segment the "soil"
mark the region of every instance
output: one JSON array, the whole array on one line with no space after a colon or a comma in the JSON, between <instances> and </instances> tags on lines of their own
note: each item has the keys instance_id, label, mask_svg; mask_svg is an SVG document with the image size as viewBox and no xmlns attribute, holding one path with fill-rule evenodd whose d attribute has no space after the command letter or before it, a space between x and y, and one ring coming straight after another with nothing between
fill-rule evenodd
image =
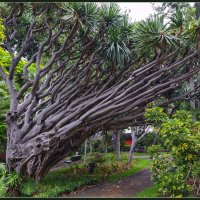
<instances>
[{"instance_id":1,"label":"soil","mask_svg":"<svg viewBox=\"0 0 200 200\"><path fill-rule=\"evenodd\" d=\"M121 180L113 182L104 182L100 184L93 186L86 186L81 189L70 194L64 194L60 197L69 197L67 198L74 197L84 198L91 197L99 197L101 198L108 197L112 198L117 197L133 197L139 192L144 190L144 189L149 187L153 185L153 183L150 176L150 172L148 168L146 169L138 172L130 176L121 179Z\"/></svg>"}]
</instances>

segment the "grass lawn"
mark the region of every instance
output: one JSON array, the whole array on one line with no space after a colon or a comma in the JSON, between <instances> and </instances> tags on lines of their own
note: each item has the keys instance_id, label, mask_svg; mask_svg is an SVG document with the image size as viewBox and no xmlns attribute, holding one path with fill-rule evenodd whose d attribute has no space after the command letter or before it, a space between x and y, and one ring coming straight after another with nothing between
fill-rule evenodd
<instances>
[{"instance_id":1,"label":"grass lawn","mask_svg":"<svg viewBox=\"0 0 200 200\"><path fill-rule=\"evenodd\" d=\"M133 159L132 163L132 167L125 172L123 173L118 174L114 174L107 178L109 179L106 180L111 181L116 181L124 177L130 176L131 175L148 167L149 165L150 167L151 162L150 160L144 159Z\"/></svg>"},{"instance_id":2,"label":"grass lawn","mask_svg":"<svg viewBox=\"0 0 200 200\"><path fill-rule=\"evenodd\" d=\"M154 184L154 185L148 188L147 188L141 192L137 193L135 197L141 197L139 198L146 197L159 197L159 191L158 193L159 187L157 184Z\"/></svg>"},{"instance_id":3,"label":"grass lawn","mask_svg":"<svg viewBox=\"0 0 200 200\"><path fill-rule=\"evenodd\" d=\"M97 171L91 175L88 172L88 168L81 163L81 164L74 165L70 167L66 167L59 169L48 174L41 183L37 183L30 181L23 186L22 189L23 196L36 197L56 197L61 195L62 193L69 192L69 193L76 190L82 186L86 185L90 185L99 183L105 180L108 181L114 181L133 174L148 167L151 162L150 160L140 159L133 159L131 167L124 171L124 165L126 168L128 156L125 152L121 154L121 161L116 161L115 155L109 152L105 157L105 161L99 165L102 171ZM107 171L107 175L101 175L106 171ZM87 163L90 162L90 159L87 159ZM121 167L121 171L119 171L120 169Z\"/></svg>"},{"instance_id":4,"label":"grass lawn","mask_svg":"<svg viewBox=\"0 0 200 200\"><path fill-rule=\"evenodd\" d=\"M142 153L134 152L134 156L150 156L145 152L140 152Z\"/></svg>"}]
</instances>

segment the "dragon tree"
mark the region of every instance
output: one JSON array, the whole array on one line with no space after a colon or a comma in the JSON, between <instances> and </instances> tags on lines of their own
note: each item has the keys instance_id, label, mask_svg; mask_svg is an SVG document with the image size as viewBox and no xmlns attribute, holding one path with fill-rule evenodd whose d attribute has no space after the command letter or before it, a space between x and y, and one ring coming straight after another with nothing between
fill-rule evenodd
<instances>
[{"instance_id":1,"label":"dragon tree","mask_svg":"<svg viewBox=\"0 0 200 200\"><path fill-rule=\"evenodd\" d=\"M176 96L170 95L176 89L200 71L199 62L199 46L200 28L197 20L186 21L184 15L180 24L180 15L174 15L172 19L166 23L163 16L154 15L140 22L131 23L127 12L122 12L117 4L77 3L1 3L0 16L3 20L5 38L0 47L10 58L6 63L0 62L0 68L1 76L6 83L10 97L10 107L6 117L7 129L7 140L6 163L7 168L10 172L15 171L26 177L31 177L38 181L48 172L50 168L80 146L86 138L101 130L113 130L135 125L142 123L146 106L150 103L163 97L165 100L161 102L159 106L165 106L174 101L184 99L190 99L199 92L199 85L183 94Z\"/></svg>"}]
</instances>

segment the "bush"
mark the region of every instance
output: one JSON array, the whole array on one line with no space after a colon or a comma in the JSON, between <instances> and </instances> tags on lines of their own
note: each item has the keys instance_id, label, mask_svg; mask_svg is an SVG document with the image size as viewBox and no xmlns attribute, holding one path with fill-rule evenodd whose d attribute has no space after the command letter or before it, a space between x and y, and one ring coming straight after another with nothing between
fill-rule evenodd
<instances>
[{"instance_id":1,"label":"bush","mask_svg":"<svg viewBox=\"0 0 200 200\"><path fill-rule=\"evenodd\" d=\"M115 163L109 162L111 163L97 164L97 167L95 169L95 174L101 174L102 177L107 177L111 175L125 172L130 166L127 165L127 163L119 162L113 162Z\"/></svg>"},{"instance_id":2,"label":"bush","mask_svg":"<svg viewBox=\"0 0 200 200\"><path fill-rule=\"evenodd\" d=\"M25 195L30 196L37 190L37 185L35 181L33 180L29 180L29 181L23 184L22 183L21 189L21 193Z\"/></svg>"},{"instance_id":3,"label":"bush","mask_svg":"<svg viewBox=\"0 0 200 200\"><path fill-rule=\"evenodd\" d=\"M91 160L90 158L90 162L95 163L102 163L106 161L106 160L104 156L100 154L96 154L94 157L93 156Z\"/></svg>"},{"instance_id":4,"label":"bush","mask_svg":"<svg viewBox=\"0 0 200 200\"><path fill-rule=\"evenodd\" d=\"M151 168L152 177L155 182L159 185L159 191L162 195L166 196L177 197L185 197L189 195L191 191L191 187L190 186L185 180L186 176L185 175L184 169L181 167L177 167L171 155L163 154L158 157L154 158L152 167Z\"/></svg>"},{"instance_id":5,"label":"bush","mask_svg":"<svg viewBox=\"0 0 200 200\"><path fill-rule=\"evenodd\" d=\"M7 195L8 188L17 188L19 184L20 184L22 180L19 174L15 172L10 173L9 174L6 170L5 164L4 163L0 163L0 196L3 197L9 195L8 193Z\"/></svg>"},{"instance_id":6,"label":"bush","mask_svg":"<svg viewBox=\"0 0 200 200\"><path fill-rule=\"evenodd\" d=\"M147 152L150 156L150 158L153 158L153 156L157 156L160 152L162 148L160 145L153 145L147 148Z\"/></svg>"},{"instance_id":7,"label":"bush","mask_svg":"<svg viewBox=\"0 0 200 200\"><path fill-rule=\"evenodd\" d=\"M114 152L114 148L112 146L108 146L107 149L108 154L109 153Z\"/></svg>"},{"instance_id":8,"label":"bush","mask_svg":"<svg viewBox=\"0 0 200 200\"><path fill-rule=\"evenodd\" d=\"M149 150L154 156L153 161L153 165L151 169L153 178L154 181L159 184L160 188L159 190L162 194L162 195L174 197L186 197L192 194L194 195L198 193L198 187L196 187L195 182L199 179L200 175L199 170L200 156L200 122L192 120L192 115L190 112L183 110L177 111L171 118L164 113L162 109L153 108L147 110L146 118L151 120L155 120L157 123L156 127L159 133L164 140L164 145L169 152L168 154L159 155L154 153L158 150L155 146ZM190 180L194 180L192 184L189 185Z\"/></svg>"},{"instance_id":9,"label":"bush","mask_svg":"<svg viewBox=\"0 0 200 200\"><path fill-rule=\"evenodd\" d=\"M102 142L100 140L97 140L93 141L93 147L95 152L98 151L100 146Z\"/></svg>"}]
</instances>

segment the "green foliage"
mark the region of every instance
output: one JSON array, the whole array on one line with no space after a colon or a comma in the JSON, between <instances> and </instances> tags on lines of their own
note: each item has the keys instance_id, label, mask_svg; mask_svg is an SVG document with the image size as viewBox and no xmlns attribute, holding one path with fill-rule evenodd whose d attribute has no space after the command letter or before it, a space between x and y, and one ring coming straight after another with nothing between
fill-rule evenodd
<instances>
[{"instance_id":1,"label":"green foliage","mask_svg":"<svg viewBox=\"0 0 200 200\"><path fill-rule=\"evenodd\" d=\"M154 197L159 197L159 190L158 192L159 188L159 185L155 184L154 185L148 188L147 188L141 192L137 193L136 196L137 197L142 198L147 197L147 198L151 197L156 198Z\"/></svg>"},{"instance_id":2,"label":"green foliage","mask_svg":"<svg viewBox=\"0 0 200 200\"><path fill-rule=\"evenodd\" d=\"M4 163L0 163L0 196L3 197L5 196L6 192L6 185L4 181L5 175L6 175L5 164Z\"/></svg>"},{"instance_id":3,"label":"green foliage","mask_svg":"<svg viewBox=\"0 0 200 200\"><path fill-rule=\"evenodd\" d=\"M12 187L12 188L16 187L20 184L22 180L21 176L17 173L16 172L8 173L6 170L5 164L4 163L0 163L0 196L3 197L7 195L7 191L8 187Z\"/></svg>"},{"instance_id":4,"label":"green foliage","mask_svg":"<svg viewBox=\"0 0 200 200\"><path fill-rule=\"evenodd\" d=\"M147 153L149 154L152 159L153 155L158 155L162 149L163 148L159 145L153 145L149 147L148 146Z\"/></svg>"},{"instance_id":5,"label":"green foliage","mask_svg":"<svg viewBox=\"0 0 200 200\"><path fill-rule=\"evenodd\" d=\"M101 154L97 154L93 156L89 161L93 163L101 163L105 162L106 159L104 158L106 157Z\"/></svg>"},{"instance_id":6,"label":"green foliage","mask_svg":"<svg viewBox=\"0 0 200 200\"><path fill-rule=\"evenodd\" d=\"M185 19L184 20L184 15L180 8L181 7L177 7L176 9L172 14L170 18L171 22L170 27L171 28L173 29L180 28L183 26Z\"/></svg>"},{"instance_id":7,"label":"green foliage","mask_svg":"<svg viewBox=\"0 0 200 200\"><path fill-rule=\"evenodd\" d=\"M163 108L159 107L152 107L154 108L150 108L146 109L146 112L144 116L145 116L146 120L151 121L153 121L157 123L164 121L162 120L166 120L168 119L167 115L163 112L164 110Z\"/></svg>"},{"instance_id":8,"label":"green foliage","mask_svg":"<svg viewBox=\"0 0 200 200\"><path fill-rule=\"evenodd\" d=\"M52 174L49 174L42 183L38 183L38 184L35 191L31 191L33 195L33 197L55 197L61 195L61 194L66 192L69 193L75 190L79 187L86 185L92 185L98 183L102 181L102 177L84 176L84 175L80 177L80 175L78 176L69 176L66 174L60 174L60 176L57 176L57 177Z\"/></svg>"},{"instance_id":9,"label":"green foliage","mask_svg":"<svg viewBox=\"0 0 200 200\"><path fill-rule=\"evenodd\" d=\"M31 195L36 191L37 187L38 187L36 182L32 180L27 181L24 185L23 183L21 187L21 192L23 195L30 196Z\"/></svg>"},{"instance_id":10,"label":"green foliage","mask_svg":"<svg viewBox=\"0 0 200 200\"><path fill-rule=\"evenodd\" d=\"M106 26L115 26L119 25L118 22L119 24L119 20L121 17L120 12L120 8L118 4L114 3L107 4L105 3L106 4L102 4L102 9L100 10L100 14L101 18L104 22Z\"/></svg>"},{"instance_id":11,"label":"green foliage","mask_svg":"<svg viewBox=\"0 0 200 200\"><path fill-rule=\"evenodd\" d=\"M98 163L96 168L95 169L95 173L97 174L101 174L101 176L105 178L105 177L109 177L117 174L121 174L127 171L127 170L131 167L126 164L128 163L120 162L110 162L108 163Z\"/></svg>"},{"instance_id":12,"label":"green foliage","mask_svg":"<svg viewBox=\"0 0 200 200\"><path fill-rule=\"evenodd\" d=\"M162 109L158 108L148 109L146 117L150 120L155 120L157 125L157 130L158 132L164 140L164 144L165 148L169 150L169 154L164 154L160 155L156 154L153 158L153 165L151 169L153 176L154 181L158 183L160 187L159 191L165 196L178 197L185 197L191 194L193 188L187 183L196 170L197 172L195 176L199 178L199 169L200 141L200 122L192 120L192 115L190 112L183 110L178 111L170 118L164 113ZM158 120L158 116L160 116L160 120Z\"/></svg>"},{"instance_id":13,"label":"green foliage","mask_svg":"<svg viewBox=\"0 0 200 200\"><path fill-rule=\"evenodd\" d=\"M3 23L3 21L0 17L0 43L4 41L3 40L5 39L4 29L5 30Z\"/></svg>"},{"instance_id":14,"label":"green foliage","mask_svg":"<svg viewBox=\"0 0 200 200\"><path fill-rule=\"evenodd\" d=\"M116 181L121 179L121 178L129 176L134 174L135 173L136 173L150 166L151 165L151 161L147 159L133 159L132 162L132 166L127 169L129 170L126 170L126 171L122 173L118 173L114 174L109 177L108 176L108 181ZM127 158L126 161L127 163Z\"/></svg>"},{"instance_id":15,"label":"green foliage","mask_svg":"<svg viewBox=\"0 0 200 200\"><path fill-rule=\"evenodd\" d=\"M10 173L8 173L5 179L6 183L6 185L13 187L17 186L22 180L22 179L18 173L14 172Z\"/></svg>"},{"instance_id":16,"label":"green foliage","mask_svg":"<svg viewBox=\"0 0 200 200\"><path fill-rule=\"evenodd\" d=\"M175 36L170 33L166 23L164 23L164 16L153 15L144 20L143 20L137 24L137 25L134 32L135 35L136 45L135 47L137 52L141 55L145 54L149 55L154 54L154 52L162 52L167 50L167 48L173 47L177 46L179 39Z\"/></svg>"},{"instance_id":17,"label":"green foliage","mask_svg":"<svg viewBox=\"0 0 200 200\"><path fill-rule=\"evenodd\" d=\"M153 180L158 184L159 184L159 191L162 195L166 196L175 197L186 197L190 194L191 189L190 185L185 181L186 176L185 175L184 170L181 166L177 167L171 155L163 154L153 160L153 164L151 168L152 176Z\"/></svg>"},{"instance_id":18,"label":"green foliage","mask_svg":"<svg viewBox=\"0 0 200 200\"><path fill-rule=\"evenodd\" d=\"M5 82L1 80L1 75L0 78L0 151L4 151L5 150L6 136L6 131L5 116L8 109L9 108L10 100L8 92L6 83ZM0 43L2 43L5 38L4 30L5 30L3 23L3 21L0 17ZM0 66L4 67L3 66L2 60L4 60L4 55L3 57L2 53L4 50L0 46Z\"/></svg>"},{"instance_id":19,"label":"green foliage","mask_svg":"<svg viewBox=\"0 0 200 200\"><path fill-rule=\"evenodd\" d=\"M151 133L146 134L144 138L141 139L143 140L139 140L136 144L135 148L144 147L146 151L149 148L147 147L151 147L150 146L158 144L162 146L163 147L164 142L162 137L155 131L153 132L149 132Z\"/></svg>"},{"instance_id":20,"label":"green foliage","mask_svg":"<svg viewBox=\"0 0 200 200\"><path fill-rule=\"evenodd\" d=\"M108 153L113 152L114 152L114 148L112 146L108 146L107 149Z\"/></svg>"},{"instance_id":21,"label":"green foliage","mask_svg":"<svg viewBox=\"0 0 200 200\"><path fill-rule=\"evenodd\" d=\"M10 55L9 52L5 51L1 46L0 49L0 64L4 70L6 74L8 74L11 64L12 60ZM25 65L29 62L25 59L22 60L21 59L16 67L15 73L16 77L15 76L16 81L21 82L19 81L23 80L23 75L20 80L18 75L21 75L23 70L24 65ZM31 64L28 69L30 75L30 79L31 77L35 72L36 70L35 68L35 64Z\"/></svg>"},{"instance_id":22,"label":"green foliage","mask_svg":"<svg viewBox=\"0 0 200 200\"><path fill-rule=\"evenodd\" d=\"M0 81L0 151L5 151L6 137L6 126L5 122L6 114L9 108L10 102L10 97L9 97L6 83L4 81Z\"/></svg>"}]
</instances>

